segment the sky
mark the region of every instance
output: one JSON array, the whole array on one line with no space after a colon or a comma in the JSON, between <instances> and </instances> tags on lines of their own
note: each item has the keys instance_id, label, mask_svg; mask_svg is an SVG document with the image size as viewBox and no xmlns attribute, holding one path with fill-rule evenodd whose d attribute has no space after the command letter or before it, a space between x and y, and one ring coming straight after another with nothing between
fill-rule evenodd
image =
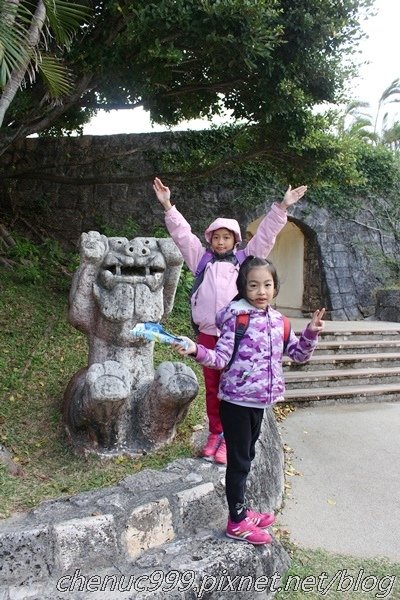
<instances>
[{"instance_id":1,"label":"sky","mask_svg":"<svg viewBox=\"0 0 400 600\"><path fill-rule=\"evenodd\" d=\"M400 77L400 36L398 31L400 20L400 0L375 0L374 4L376 15L361 23L368 37L360 42L359 47L360 52L359 61L363 63L359 70L360 77L351 82L354 99L365 101L370 104L370 114L374 117L378 107L379 100L383 92L396 78ZM105 112L101 110L84 128L84 135L105 135L121 133L135 133L166 130L164 126L152 126L148 114L143 109L139 108L134 110L125 110ZM176 129L201 129L209 126L209 121L196 120L180 124ZM389 108L394 116L399 105L393 103Z\"/></svg>"},{"instance_id":2,"label":"sky","mask_svg":"<svg viewBox=\"0 0 400 600\"><path fill-rule=\"evenodd\" d=\"M369 102L372 108L376 109L383 91L396 79L400 77L400 38L399 34L400 12L400 0L375 0L376 15L363 23L363 28L369 37L360 42L361 57L365 63L360 69L360 77L354 83L354 98Z\"/></svg>"}]
</instances>

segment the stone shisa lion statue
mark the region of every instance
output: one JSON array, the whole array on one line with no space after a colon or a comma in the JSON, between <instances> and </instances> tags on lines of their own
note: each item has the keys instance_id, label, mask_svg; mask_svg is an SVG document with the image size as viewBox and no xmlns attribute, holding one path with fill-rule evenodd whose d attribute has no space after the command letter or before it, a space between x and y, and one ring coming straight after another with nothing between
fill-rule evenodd
<instances>
[{"instance_id":1,"label":"stone shisa lion statue","mask_svg":"<svg viewBox=\"0 0 400 600\"><path fill-rule=\"evenodd\" d=\"M95 231L81 234L80 247L81 263L74 277L70 293L69 319L72 325L87 335L89 347L88 365L76 373L68 384L64 396L64 421L69 438L76 450L112 455L126 453L134 455L159 448L174 439L177 424L185 417L191 402L198 392L197 379L192 369L180 362L162 362L155 371L153 364L154 342L132 336L130 332L139 322L158 322L171 311L182 265L181 254L171 239L138 237L131 240L121 237L107 237Z\"/></svg>"}]
</instances>

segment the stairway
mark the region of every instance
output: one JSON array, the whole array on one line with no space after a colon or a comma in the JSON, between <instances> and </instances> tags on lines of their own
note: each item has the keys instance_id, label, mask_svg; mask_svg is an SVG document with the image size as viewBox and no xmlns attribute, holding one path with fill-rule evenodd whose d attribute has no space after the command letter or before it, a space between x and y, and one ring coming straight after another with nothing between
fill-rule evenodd
<instances>
[{"instance_id":1,"label":"stairway","mask_svg":"<svg viewBox=\"0 0 400 600\"><path fill-rule=\"evenodd\" d=\"M284 370L286 385L285 401L310 405L316 403L396 401L400 399L400 323L369 321L327 321L325 329L321 335L318 346L309 362L303 366L293 363L288 357L284 357ZM290 323L297 334L307 325L307 320L293 318Z\"/></svg>"}]
</instances>

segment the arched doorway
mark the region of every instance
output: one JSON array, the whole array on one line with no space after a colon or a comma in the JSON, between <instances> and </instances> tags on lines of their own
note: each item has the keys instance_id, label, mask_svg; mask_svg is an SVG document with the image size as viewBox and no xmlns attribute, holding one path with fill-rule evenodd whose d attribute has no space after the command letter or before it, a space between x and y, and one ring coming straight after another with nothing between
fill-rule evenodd
<instances>
[{"instance_id":1,"label":"arched doorway","mask_svg":"<svg viewBox=\"0 0 400 600\"><path fill-rule=\"evenodd\" d=\"M280 281L280 290L276 300L276 307L288 316L299 317L303 316L302 308L303 304L304 282L304 249L305 245L303 231L294 223L289 221L278 235L273 249L268 257L276 266ZM246 230L246 234L248 238L254 234L264 216L255 220L249 224Z\"/></svg>"}]
</instances>

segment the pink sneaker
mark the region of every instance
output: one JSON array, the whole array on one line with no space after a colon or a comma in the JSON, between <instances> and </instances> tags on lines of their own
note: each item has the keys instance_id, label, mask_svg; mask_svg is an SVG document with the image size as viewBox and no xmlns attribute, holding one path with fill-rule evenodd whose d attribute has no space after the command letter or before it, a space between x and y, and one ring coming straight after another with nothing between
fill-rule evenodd
<instances>
[{"instance_id":1,"label":"pink sneaker","mask_svg":"<svg viewBox=\"0 0 400 600\"><path fill-rule=\"evenodd\" d=\"M257 545L268 544L272 542L272 538L269 533L255 526L247 516L245 519L238 523L236 523L229 518L226 530L226 536L235 539Z\"/></svg>"},{"instance_id":2,"label":"pink sneaker","mask_svg":"<svg viewBox=\"0 0 400 600\"><path fill-rule=\"evenodd\" d=\"M275 515L272 513L261 513L248 509L247 508L246 514L248 519L255 525L260 528L266 528L272 525L275 521Z\"/></svg>"},{"instance_id":3,"label":"pink sneaker","mask_svg":"<svg viewBox=\"0 0 400 600\"><path fill-rule=\"evenodd\" d=\"M219 446L221 441L221 437L220 434L216 434L210 433L208 437L207 441L202 451L202 456L206 458L210 458L214 457Z\"/></svg>"},{"instance_id":4,"label":"pink sneaker","mask_svg":"<svg viewBox=\"0 0 400 600\"><path fill-rule=\"evenodd\" d=\"M214 461L217 463L223 464L227 465L227 456L226 443L223 437L222 439L214 457Z\"/></svg>"}]
</instances>

